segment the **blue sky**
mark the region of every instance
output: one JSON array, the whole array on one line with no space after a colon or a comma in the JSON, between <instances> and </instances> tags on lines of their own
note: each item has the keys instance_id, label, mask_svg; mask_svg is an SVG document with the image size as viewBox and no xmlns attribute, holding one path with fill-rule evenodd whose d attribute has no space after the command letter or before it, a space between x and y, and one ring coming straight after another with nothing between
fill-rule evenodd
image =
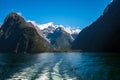
<instances>
[{"instance_id":1,"label":"blue sky","mask_svg":"<svg viewBox=\"0 0 120 80\"><path fill-rule=\"evenodd\" d=\"M102 13L105 8L110 2L112 0L1 0L0 3L0 23L3 23L5 17L11 12L17 12L21 13L24 18L28 20L33 20L37 22L38 23L43 24L49 22L53 22L58 25L61 24L65 26L67 25L72 26L78 26L82 29L88 25L89 25L99 17Z\"/></svg>"}]
</instances>

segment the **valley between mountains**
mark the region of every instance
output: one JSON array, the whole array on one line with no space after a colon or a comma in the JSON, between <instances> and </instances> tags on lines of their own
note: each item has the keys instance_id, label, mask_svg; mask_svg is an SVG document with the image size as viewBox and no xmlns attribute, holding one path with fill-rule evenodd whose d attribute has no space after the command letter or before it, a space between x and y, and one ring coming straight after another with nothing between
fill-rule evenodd
<instances>
[{"instance_id":1,"label":"valley between mountains","mask_svg":"<svg viewBox=\"0 0 120 80\"><path fill-rule=\"evenodd\" d=\"M83 30L78 29L74 29L65 27L62 25L56 25L52 22L47 23L45 24L37 25L33 22L31 21L27 21L22 17L18 14L14 12L12 12L9 14L8 14L0 28L0 52L4 52L5 53L9 52L14 53L37 53L41 52L58 51L74 51L93 52L120 52L120 8L120 0L113 0L105 9L99 18L91 24L83 29Z\"/></svg>"}]
</instances>

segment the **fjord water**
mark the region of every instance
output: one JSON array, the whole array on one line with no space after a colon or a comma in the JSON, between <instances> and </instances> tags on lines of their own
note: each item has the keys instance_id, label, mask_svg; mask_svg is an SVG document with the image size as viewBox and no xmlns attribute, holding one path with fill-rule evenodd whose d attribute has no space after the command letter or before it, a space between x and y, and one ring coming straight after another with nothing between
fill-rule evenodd
<instances>
[{"instance_id":1,"label":"fjord water","mask_svg":"<svg viewBox=\"0 0 120 80\"><path fill-rule=\"evenodd\" d=\"M1 53L0 56L0 80L120 80L120 54L114 53L76 53L72 52L74 53L49 53L31 54L5 54Z\"/></svg>"}]
</instances>

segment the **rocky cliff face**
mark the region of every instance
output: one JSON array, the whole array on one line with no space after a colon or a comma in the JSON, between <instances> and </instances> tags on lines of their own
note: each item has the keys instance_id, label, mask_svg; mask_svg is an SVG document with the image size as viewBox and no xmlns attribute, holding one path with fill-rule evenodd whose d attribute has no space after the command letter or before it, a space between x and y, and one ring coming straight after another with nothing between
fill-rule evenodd
<instances>
[{"instance_id":1,"label":"rocky cliff face","mask_svg":"<svg viewBox=\"0 0 120 80\"><path fill-rule=\"evenodd\" d=\"M52 46L53 44L54 48L55 49L61 50L62 48L62 50L65 49L69 49L73 41L73 39L71 35L65 31L64 30L62 27L58 27L58 28L53 31L53 32L48 34L47 37L47 39L49 39Z\"/></svg>"},{"instance_id":2,"label":"rocky cliff face","mask_svg":"<svg viewBox=\"0 0 120 80\"><path fill-rule=\"evenodd\" d=\"M3 25L1 26L0 33L0 52L8 52L23 53L35 53L39 52L46 51L46 47L43 42L43 38L42 40L41 36L39 36L36 30L32 24L26 22L22 17L15 13L10 13L6 18L4 21Z\"/></svg>"},{"instance_id":3,"label":"rocky cliff face","mask_svg":"<svg viewBox=\"0 0 120 80\"><path fill-rule=\"evenodd\" d=\"M107 6L105 10L101 16L94 22L89 26L82 30L79 34L76 40L73 42L72 49L76 50L89 51L105 52L120 52L120 8L119 10L120 6L120 0L113 0L113 2Z\"/></svg>"}]
</instances>

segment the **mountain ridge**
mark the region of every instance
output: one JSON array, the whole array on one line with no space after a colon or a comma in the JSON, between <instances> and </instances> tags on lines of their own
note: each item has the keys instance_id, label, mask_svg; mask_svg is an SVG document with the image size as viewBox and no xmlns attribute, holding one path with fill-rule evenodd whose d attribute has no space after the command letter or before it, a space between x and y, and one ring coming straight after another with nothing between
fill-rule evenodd
<instances>
[{"instance_id":1,"label":"mountain ridge","mask_svg":"<svg viewBox=\"0 0 120 80\"><path fill-rule=\"evenodd\" d=\"M35 22L32 21L28 21L28 22L32 22L36 28L39 34L43 36L44 40L45 38L46 40L47 41L53 46L54 50L69 49L73 41L77 36L80 31L79 29L74 30L70 28L66 28L62 25L56 25L52 22L46 23L47 24L42 24L37 26Z\"/></svg>"},{"instance_id":2,"label":"mountain ridge","mask_svg":"<svg viewBox=\"0 0 120 80\"><path fill-rule=\"evenodd\" d=\"M112 3L107 6L104 11L102 15L94 22L89 26L85 28L81 31L76 39L73 43L72 45L72 49L75 50L79 49L83 51L100 52L120 52L120 41L119 43L120 37L119 38L120 32L119 34L120 30L120 16L119 12L120 14L120 8L119 10L120 4L120 0L113 0Z\"/></svg>"},{"instance_id":3,"label":"mountain ridge","mask_svg":"<svg viewBox=\"0 0 120 80\"><path fill-rule=\"evenodd\" d=\"M35 26L36 26L41 30L47 29L47 28L51 27L55 29L59 27L63 28L67 33L72 34L79 34L79 33L81 30L79 28L73 29L69 26L57 25L53 23L55 22L50 22L43 24L39 24L34 21L29 20L26 22L30 22Z\"/></svg>"},{"instance_id":4,"label":"mountain ridge","mask_svg":"<svg viewBox=\"0 0 120 80\"><path fill-rule=\"evenodd\" d=\"M0 29L0 52L3 52L8 53L6 52L13 53L34 53L46 51L47 48L46 47L43 42L43 41L42 37L39 36L36 30L32 24L27 23L21 16L16 13L13 12L9 14L8 15L5 19L3 24Z\"/></svg>"}]
</instances>

